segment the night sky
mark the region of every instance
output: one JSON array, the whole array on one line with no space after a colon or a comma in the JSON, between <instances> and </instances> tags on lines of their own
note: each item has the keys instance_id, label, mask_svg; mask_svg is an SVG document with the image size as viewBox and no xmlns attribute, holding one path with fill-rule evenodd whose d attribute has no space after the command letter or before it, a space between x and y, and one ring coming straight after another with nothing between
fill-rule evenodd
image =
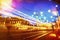
<instances>
[{"instance_id":1,"label":"night sky","mask_svg":"<svg viewBox=\"0 0 60 40\"><path fill-rule=\"evenodd\" d=\"M14 8L24 13L25 14L29 15L30 16L39 20L43 22L52 22L56 21L56 20L58 16L57 16L60 12L60 8L59 10L60 5L55 2L51 0L13 0L13 4L15 4L12 6L16 7ZM17 12L16 16L18 14Z\"/></svg>"}]
</instances>

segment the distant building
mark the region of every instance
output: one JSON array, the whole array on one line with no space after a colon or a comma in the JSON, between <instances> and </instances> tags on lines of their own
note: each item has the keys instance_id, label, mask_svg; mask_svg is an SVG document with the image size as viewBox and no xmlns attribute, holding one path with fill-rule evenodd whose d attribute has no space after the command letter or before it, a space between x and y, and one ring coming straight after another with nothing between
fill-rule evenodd
<instances>
[{"instance_id":1,"label":"distant building","mask_svg":"<svg viewBox=\"0 0 60 40\"><path fill-rule=\"evenodd\" d=\"M23 25L31 25L29 22L21 18L14 17L8 18L10 17L3 18L5 17L0 16L0 23L7 25L5 24L9 25L7 26L12 25L18 23L22 24Z\"/></svg>"}]
</instances>

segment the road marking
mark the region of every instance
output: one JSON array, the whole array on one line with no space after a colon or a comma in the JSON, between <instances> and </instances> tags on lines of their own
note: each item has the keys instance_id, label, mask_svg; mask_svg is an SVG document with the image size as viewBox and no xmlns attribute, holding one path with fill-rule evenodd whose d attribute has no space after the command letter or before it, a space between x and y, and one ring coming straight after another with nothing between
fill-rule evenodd
<instances>
[{"instance_id":1,"label":"road marking","mask_svg":"<svg viewBox=\"0 0 60 40\"><path fill-rule=\"evenodd\" d=\"M25 39L29 38L40 35L45 34L44 32L40 33L42 32L38 32L38 34L34 35L24 38ZM47 31L46 30L46 32L47 32Z\"/></svg>"},{"instance_id":2,"label":"road marking","mask_svg":"<svg viewBox=\"0 0 60 40\"><path fill-rule=\"evenodd\" d=\"M46 33L33 39L34 40L36 40L52 32L47 32L49 33Z\"/></svg>"}]
</instances>

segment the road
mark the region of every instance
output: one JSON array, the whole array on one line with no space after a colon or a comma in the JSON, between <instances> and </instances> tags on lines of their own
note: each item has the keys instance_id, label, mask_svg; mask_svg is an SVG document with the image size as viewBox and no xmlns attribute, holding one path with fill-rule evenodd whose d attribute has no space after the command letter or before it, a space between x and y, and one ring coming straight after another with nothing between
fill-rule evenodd
<instances>
[{"instance_id":1,"label":"road","mask_svg":"<svg viewBox=\"0 0 60 40\"><path fill-rule=\"evenodd\" d=\"M43 38L45 36L53 31L24 31L22 32L22 31L9 31L9 32L7 31L6 32L0 32L0 40L42 40L43 39L44 40ZM46 37L45 38L46 38ZM42 38L42 39L41 38Z\"/></svg>"}]
</instances>

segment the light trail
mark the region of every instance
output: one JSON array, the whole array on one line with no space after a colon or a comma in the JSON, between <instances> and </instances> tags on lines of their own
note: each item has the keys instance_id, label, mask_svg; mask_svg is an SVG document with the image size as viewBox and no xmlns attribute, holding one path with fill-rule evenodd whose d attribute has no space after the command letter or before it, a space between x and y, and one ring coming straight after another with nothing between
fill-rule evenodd
<instances>
[{"instance_id":1,"label":"light trail","mask_svg":"<svg viewBox=\"0 0 60 40\"><path fill-rule=\"evenodd\" d=\"M48 32L35 38L32 40L36 40L52 32Z\"/></svg>"},{"instance_id":2,"label":"light trail","mask_svg":"<svg viewBox=\"0 0 60 40\"><path fill-rule=\"evenodd\" d=\"M14 16L14 15L8 12L4 11L4 9L11 10L7 7L11 7L12 3L12 0L0 0L0 6L1 10L0 8L0 14L3 14L5 16ZM4 4L10 4L8 6Z\"/></svg>"},{"instance_id":3,"label":"light trail","mask_svg":"<svg viewBox=\"0 0 60 40\"><path fill-rule=\"evenodd\" d=\"M3 13L1 14L3 17L5 16L8 17L12 17L10 16L15 17L17 16L10 13L3 10L4 11L0 11L0 13ZM4 15L4 16L3 16L3 15Z\"/></svg>"},{"instance_id":4,"label":"light trail","mask_svg":"<svg viewBox=\"0 0 60 40\"><path fill-rule=\"evenodd\" d=\"M36 22L37 20L34 18L33 18L30 16L19 11L15 9L13 10L16 10L12 13L14 13L23 17L26 19ZM17 14L17 13L18 13L19 14ZM40 21L39 22L40 24Z\"/></svg>"},{"instance_id":5,"label":"light trail","mask_svg":"<svg viewBox=\"0 0 60 40\"><path fill-rule=\"evenodd\" d=\"M25 39L27 39L37 36L41 35L40 36L44 35L45 36L44 34L49 33L46 31L39 31L41 32L37 32L37 34L24 38ZM35 38L34 37L34 39L35 39Z\"/></svg>"},{"instance_id":6,"label":"light trail","mask_svg":"<svg viewBox=\"0 0 60 40\"><path fill-rule=\"evenodd\" d=\"M2 3L2 5L9 6L9 8L8 6L6 10L6 8L1 9L6 11L9 12L10 12L14 10L13 14L14 13L15 13L15 14L23 17L23 15L25 19L29 21L29 19L25 17L27 16L23 14L22 13L21 11L20 14L16 14L20 12L18 10L18 12L14 12L17 11L17 10L10 7L9 5L6 5L6 3ZM3 12L0 12L4 15L6 15L7 16L5 13L3 14ZM32 21L30 20L30 22L34 22ZM8 14L11 15L11 14L12 13ZM8 10L9 9L11 10ZM22 15L21 16L21 14L22 14Z\"/></svg>"},{"instance_id":7,"label":"light trail","mask_svg":"<svg viewBox=\"0 0 60 40\"><path fill-rule=\"evenodd\" d=\"M7 12L3 11L5 12L1 11L0 10L0 14L1 12L4 16L2 17L12 17L10 16L15 17L16 17L20 19L21 17L20 17L16 15L10 14L12 13ZM30 22L37 23L30 20L23 18L22 19L26 20ZM5 14L2 13L7 13Z\"/></svg>"},{"instance_id":8,"label":"light trail","mask_svg":"<svg viewBox=\"0 0 60 40\"><path fill-rule=\"evenodd\" d=\"M40 23L40 21L35 19L36 18L33 18L30 16L26 14L24 14L24 13L13 8L9 7L9 9L13 9L14 10L13 13L14 13L20 16L24 17L24 18L34 22L35 24L37 20L38 23ZM4 4L7 5L9 4ZM10 11L12 10L7 10ZM6 9L5 8L5 10L6 10ZM19 14L17 14L17 13L18 13Z\"/></svg>"},{"instance_id":9,"label":"light trail","mask_svg":"<svg viewBox=\"0 0 60 40\"><path fill-rule=\"evenodd\" d=\"M37 32L22 33L20 35L36 34L36 33L39 33L40 31L37 31ZM19 35L19 34L18 34Z\"/></svg>"}]
</instances>

